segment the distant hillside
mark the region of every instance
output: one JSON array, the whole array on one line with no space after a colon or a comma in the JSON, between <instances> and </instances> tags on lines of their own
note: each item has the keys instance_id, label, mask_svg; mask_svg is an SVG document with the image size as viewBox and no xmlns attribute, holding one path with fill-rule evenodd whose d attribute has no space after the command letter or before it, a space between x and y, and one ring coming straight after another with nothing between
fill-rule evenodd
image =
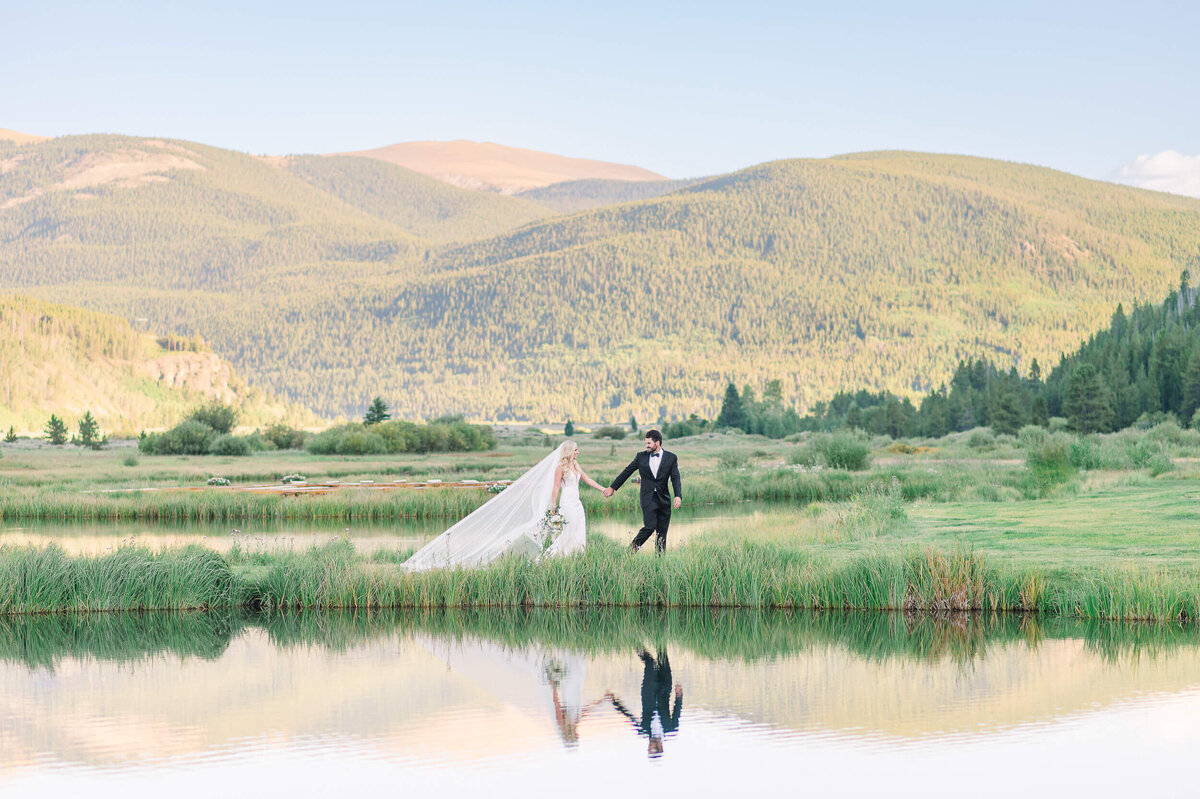
<instances>
[{"instance_id":1,"label":"distant hillside","mask_svg":"<svg viewBox=\"0 0 1200 799\"><path fill-rule=\"evenodd\" d=\"M437 242L472 239L498 234L553 214L547 207L524 199L461 189L402 167L379 160L346 156L299 156L286 159L286 169L307 182L361 210L392 223L406 232Z\"/></svg>"},{"instance_id":2,"label":"distant hillside","mask_svg":"<svg viewBox=\"0 0 1200 799\"><path fill-rule=\"evenodd\" d=\"M10 287L84 280L101 283L126 282L152 290L231 291L246 280L257 281L264 273L305 272L306 268L345 262L376 263L424 251L426 243L315 188L299 178L250 156L186 142L97 135L64 137L0 150L0 282Z\"/></svg>"},{"instance_id":3,"label":"distant hillside","mask_svg":"<svg viewBox=\"0 0 1200 799\"><path fill-rule=\"evenodd\" d=\"M0 296L0 419L0 432L13 425L17 431L39 434L52 412L72 425L89 409L107 432L131 432L174 424L192 407L213 397L241 407L241 424L260 424L283 419L299 424L311 424L317 420L309 411L274 400L246 384L226 361L194 343L181 340L159 342L153 335L136 331L127 322L107 315L18 296Z\"/></svg>"},{"instance_id":4,"label":"distant hillside","mask_svg":"<svg viewBox=\"0 0 1200 799\"><path fill-rule=\"evenodd\" d=\"M340 360L333 375L364 374L375 384L419 414L451 410L523 418L656 418L660 412L715 414L725 379L756 385L780 377L787 396L807 405L845 386L864 386L914 396L945 380L960 358L982 354L1010 364L1018 351L1047 363L1075 347L1118 301L1159 296L1200 253L1200 201L1090 181L1045 169L973 158L899 153L875 153L824 160L775 162L698 184L661 198L551 219L493 239L443 249L415 276L362 298L370 311L353 317L364 325L344 331L360 366L354 371ZM293 312L325 320L348 317L332 302ZM270 384L304 392L300 374L274 374ZM320 374L326 367L318 358L309 368ZM372 347L395 361L368 354Z\"/></svg>"},{"instance_id":5,"label":"distant hillside","mask_svg":"<svg viewBox=\"0 0 1200 799\"><path fill-rule=\"evenodd\" d=\"M567 181L520 192L515 196L538 203L559 213L569 214L598 207L654 198L702 181L704 179L685 179L680 180L645 181L595 180Z\"/></svg>"},{"instance_id":6,"label":"distant hillside","mask_svg":"<svg viewBox=\"0 0 1200 799\"><path fill-rule=\"evenodd\" d=\"M24 144L41 141L45 141L46 137L43 137L11 130L0 128L0 141L6 141L18 144Z\"/></svg>"},{"instance_id":7,"label":"distant hillside","mask_svg":"<svg viewBox=\"0 0 1200 799\"><path fill-rule=\"evenodd\" d=\"M779 377L786 397L805 406L850 386L916 397L947 378L960 358L984 355L1005 366L1020 352L1048 364L1075 347L1116 304L1160 297L1187 266L1200 273L1200 201L1087 180L1041 168L975 158L892 152L773 162L697 183L658 197L524 222L525 202L475 203L373 166L363 174L336 158L328 169L294 161L307 179L252 157L184 142L158 142L126 137L70 137L0 150L0 288L149 321L153 329L201 336L256 383L327 414L358 414L377 393L408 418L458 411L472 416L547 419L656 419L661 412L715 414L726 380L757 385ZM444 200L450 234L436 224Z\"/></svg>"},{"instance_id":8,"label":"distant hillside","mask_svg":"<svg viewBox=\"0 0 1200 799\"><path fill-rule=\"evenodd\" d=\"M375 149L340 154L379 159L428 175L461 188L509 194L570 180L597 179L628 181L662 181L663 176L638 167L586 159L568 157L491 143L460 140L448 142L406 142Z\"/></svg>"}]
</instances>

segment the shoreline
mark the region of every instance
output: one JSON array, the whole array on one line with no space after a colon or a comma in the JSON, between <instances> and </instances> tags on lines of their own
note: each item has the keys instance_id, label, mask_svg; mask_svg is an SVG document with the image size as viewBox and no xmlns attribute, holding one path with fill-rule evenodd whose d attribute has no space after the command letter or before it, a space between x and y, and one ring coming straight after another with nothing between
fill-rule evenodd
<instances>
[{"instance_id":1,"label":"shoreline","mask_svg":"<svg viewBox=\"0 0 1200 799\"><path fill-rule=\"evenodd\" d=\"M880 546L870 552L839 558L815 556L799 546L743 541L725 545L693 542L661 557L631 554L614 542L595 537L583 555L536 564L511 558L479 569L406 573L399 568L407 553L357 554L349 542L334 542L300 552L252 553L236 550L224 555L196 546L154 552L132 545L100 556L69 556L57 547L0 547L0 616L161 610L272 609L425 609L718 608L760 610L1023 613L1055 618L1189 622L1200 617L1200 572L1144 568L1103 568L1072 571L1007 567L973 550Z\"/></svg>"}]
</instances>

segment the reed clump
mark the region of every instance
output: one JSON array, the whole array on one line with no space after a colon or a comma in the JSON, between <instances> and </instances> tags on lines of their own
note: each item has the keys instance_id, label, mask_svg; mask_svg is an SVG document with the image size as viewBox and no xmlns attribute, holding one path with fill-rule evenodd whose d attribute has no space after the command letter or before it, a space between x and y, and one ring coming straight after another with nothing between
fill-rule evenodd
<instances>
[{"instance_id":1,"label":"reed clump","mask_svg":"<svg viewBox=\"0 0 1200 799\"><path fill-rule=\"evenodd\" d=\"M337 541L303 551L245 552L236 548L225 556L196 546L154 553L134 545L98 556L68 556L56 547L0 547L0 613L253 607L280 609L321 608L579 608L620 607L1023 612L1072 617L1168 620L1195 619L1200 613L1200 584L1195 575L1133 569L1078 574L1011 569L969 549L871 547L851 555L822 555L794 545L749 539L715 543L700 540L657 557L636 556L610 540L596 538L581 556L538 563L510 558L477 570L455 569L409 573L394 564L358 554L349 541Z\"/></svg>"}]
</instances>

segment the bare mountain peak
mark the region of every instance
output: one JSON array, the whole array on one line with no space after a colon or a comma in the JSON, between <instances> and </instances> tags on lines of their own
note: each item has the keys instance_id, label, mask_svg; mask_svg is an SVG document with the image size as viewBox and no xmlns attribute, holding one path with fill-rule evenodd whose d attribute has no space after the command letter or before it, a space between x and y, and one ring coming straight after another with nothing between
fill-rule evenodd
<instances>
[{"instance_id":1,"label":"bare mountain peak","mask_svg":"<svg viewBox=\"0 0 1200 799\"><path fill-rule=\"evenodd\" d=\"M662 181L664 177L639 167L595 160L569 157L488 142L457 140L405 142L375 149L341 154L379 159L419 172L463 188L509 194L571 180L596 179L635 181Z\"/></svg>"}]
</instances>

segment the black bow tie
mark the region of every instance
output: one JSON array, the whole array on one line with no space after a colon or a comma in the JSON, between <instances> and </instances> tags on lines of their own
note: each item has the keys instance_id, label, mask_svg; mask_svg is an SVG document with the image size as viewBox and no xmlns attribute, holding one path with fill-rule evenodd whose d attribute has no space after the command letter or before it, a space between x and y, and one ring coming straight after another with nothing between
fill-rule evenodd
<instances>
[{"instance_id":1,"label":"black bow tie","mask_svg":"<svg viewBox=\"0 0 1200 799\"><path fill-rule=\"evenodd\" d=\"M654 458L656 457L660 457L662 453L660 452L650 453L649 457Z\"/></svg>"}]
</instances>

